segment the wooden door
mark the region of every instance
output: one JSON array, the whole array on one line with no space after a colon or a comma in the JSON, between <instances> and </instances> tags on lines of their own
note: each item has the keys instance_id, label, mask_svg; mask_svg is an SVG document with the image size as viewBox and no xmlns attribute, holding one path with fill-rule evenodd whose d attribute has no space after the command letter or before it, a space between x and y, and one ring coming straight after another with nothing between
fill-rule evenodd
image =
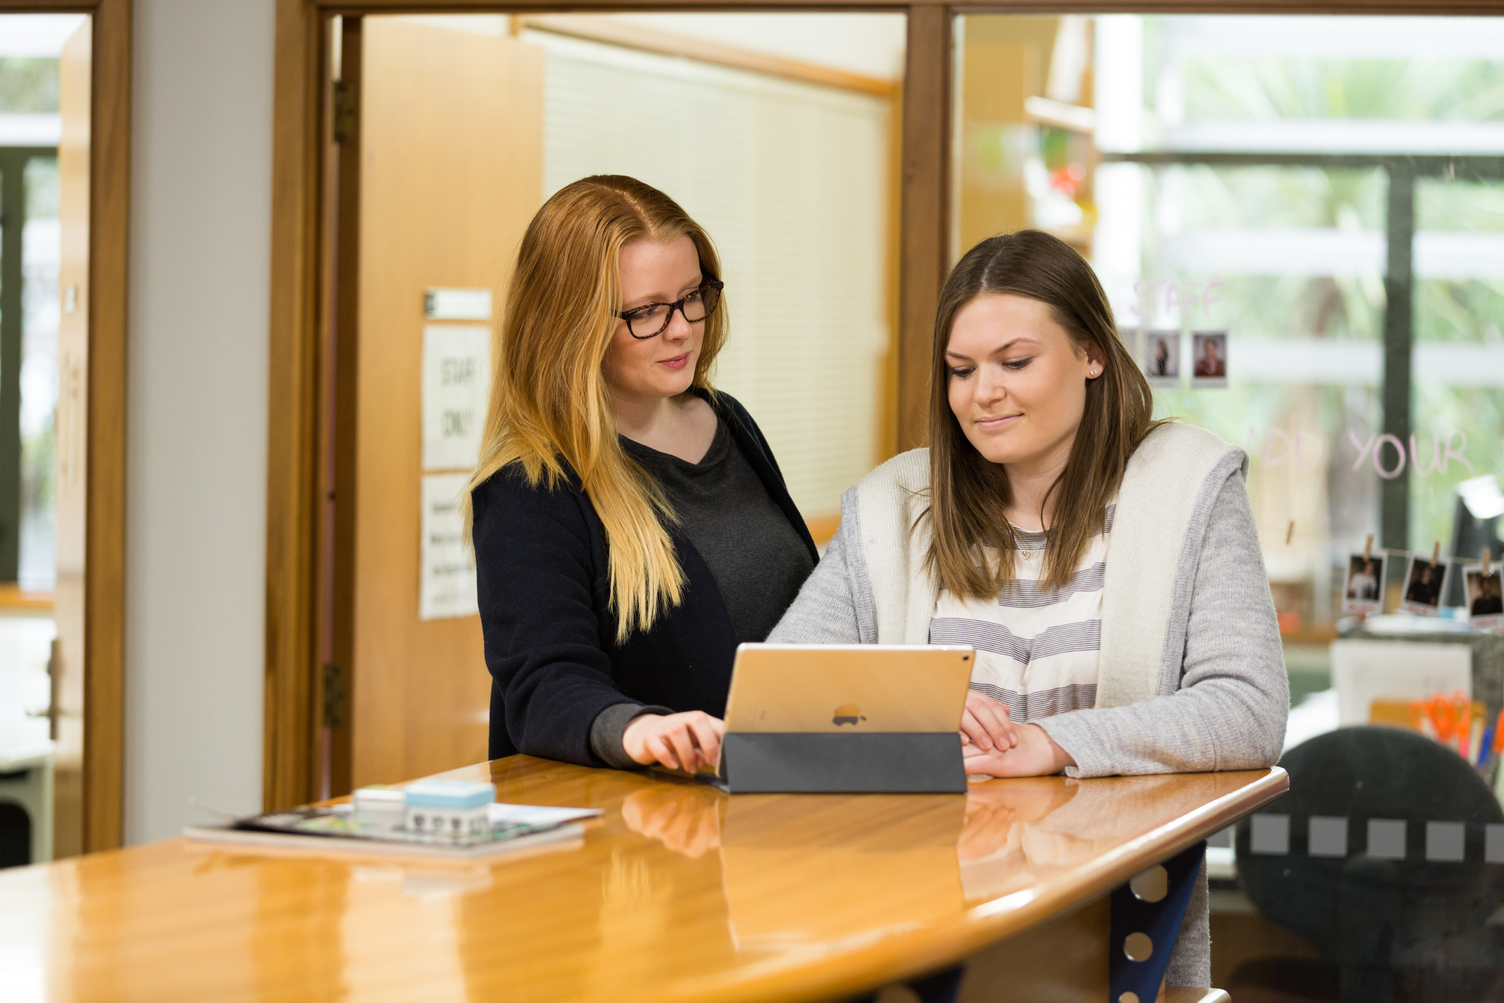
<instances>
[{"instance_id":1,"label":"wooden door","mask_svg":"<svg viewBox=\"0 0 1504 1003\"><path fill-rule=\"evenodd\" d=\"M479 618L474 615L421 620L420 609L420 500L422 469L421 365L425 325L425 292L431 289L489 289L498 313L518 242L542 197L542 50L513 39L475 34L397 17L363 17L359 106L359 204L353 563L351 614L351 779L354 785L398 781L486 759L490 680L484 663Z\"/></svg>"},{"instance_id":2,"label":"wooden door","mask_svg":"<svg viewBox=\"0 0 1504 1003\"><path fill-rule=\"evenodd\" d=\"M58 634L52 660L55 755L53 841L55 858L82 853L85 847L84 791L85 769L84 701L85 691L85 554L89 324L90 157L92 25L87 19L66 43L60 58L59 103L62 131L58 151L60 244L59 292L62 301L58 337L59 394L55 418L55 538L56 578L54 614Z\"/></svg>"}]
</instances>

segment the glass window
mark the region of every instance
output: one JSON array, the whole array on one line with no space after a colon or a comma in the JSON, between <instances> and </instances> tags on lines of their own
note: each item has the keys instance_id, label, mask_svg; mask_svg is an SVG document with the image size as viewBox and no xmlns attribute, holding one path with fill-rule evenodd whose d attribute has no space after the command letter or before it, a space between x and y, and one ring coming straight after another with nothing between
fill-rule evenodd
<instances>
[{"instance_id":1,"label":"glass window","mask_svg":"<svg viewBox=\"0 0 1504 1003\"><path fill-rule=\"evenodd\" d=\"M20 378L21 504L18 579L23 588L50 591L55 583L54 510L55 438L54 420L58 396L57 344L61 305L58 286L61 249L58 210L58 170L55 156L29 158L24 175L27 211L23 237L23 329Z\"/></svg>"},{"instance_id":2,"label":"glass window","mask_svg":"<svg viewBox=\"0 0 1504 1003\"><path fill-rule=\"evenodd\" d=\"M1456 508L1456 485L1460 480L1501 471L1504 457L1504 185L1496 181L1473 181L1433 177L1417 179L1415 191L1415 330L1413 419L1419 448L1410 477L1410 536L1413 546L1422 550L1429 540L1449 541Z\"/></svg>"},{"instance_id":3,"label":"glass window","mask_svg":"<svg viewBox=\"0 0 1504 1003\"><path fill-rule=\"evenodd\" d=\"M1249 489L1283 629L1291 640L1325 641L1341 611L1342 567L1372 534L1375 548L1451 553L1459 482L1499 472L1504 458L1504 185L1504 23L1496 19L1182 16L1023 17L988 15L958 18L954 256L989 234L1032 225L1052 231L1088 254L1109 292L1121 329L1147 365L1166 369L1156 380L1156 413L1202 424L1250 451ZM1390 578L1387 609L1398 605L1399 574ZM1226 372L1223 380L1198 378L1198 366Z\"/></svg>"}]
</instances>

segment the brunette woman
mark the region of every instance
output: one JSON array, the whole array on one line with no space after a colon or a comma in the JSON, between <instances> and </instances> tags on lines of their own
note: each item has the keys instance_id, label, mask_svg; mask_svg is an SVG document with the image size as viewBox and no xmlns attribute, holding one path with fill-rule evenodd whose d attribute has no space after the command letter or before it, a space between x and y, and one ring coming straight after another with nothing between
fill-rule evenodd
<instances>
[{"instance_id":1,"label":"brunette woman","mask_svg":"<svg viewBox=\"0 0 1504 1003\"><path fill-rule=\"evenodd\" d=\"M759 427L739 402L712 389L709 375L728 332L720 264L709 236L668 196L630 177L595 176L567 185L542 206L523 238L497 342L490 408L469 501L486 659L492 678L490 757L520 752L583 764L629 768L652 763L693 772L716 763L733 654L739 641L763 641L814 565L818 555Z\"/></svg>"},{"instance_id":2,"label":"brunette woman","mask_svg":"<svg viewBox=\"0 0 1504 1003\"><path fill-rule=\"evenodd\" d=\"M902 454L877 469L844 495L840 531L770 641L811 643L966 643L978 648L968 712L1008 719L1006 741L963 734L967 771L995 776L1136 774L1247 769L1272 766L1280 756L1288 705L1288 685L1274 610L1245 485L1247 455L1200 428L1153 421L1151 391L1116 330L1107 298L1088 264L1068 245L1040 231L1025 231L985 240L961 259L943 289L933 340L929 448ZM1210 978L1204 883L1170 965L1171 984L1206 986Z\"/></svg>"}]
</instances>

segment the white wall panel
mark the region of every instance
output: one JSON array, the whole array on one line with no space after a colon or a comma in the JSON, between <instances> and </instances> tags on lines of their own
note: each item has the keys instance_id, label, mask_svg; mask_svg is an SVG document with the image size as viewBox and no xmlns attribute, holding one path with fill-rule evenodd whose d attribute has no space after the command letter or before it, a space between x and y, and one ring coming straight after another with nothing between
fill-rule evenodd
<instances>
[{"instance_id":1,"label":"white wall panel","mask_svg":"<svg viewBox=\"0 0 1504 1003\"><path fill-rule=\"evenodd\" d=\"M175 835L186 821L205 818L189 807L189 798L233 812L257 812L261 802L268 330L274 0L136 0L134 8L127 511L125 836L129 844Z\"/></svg>"}]
</instances>

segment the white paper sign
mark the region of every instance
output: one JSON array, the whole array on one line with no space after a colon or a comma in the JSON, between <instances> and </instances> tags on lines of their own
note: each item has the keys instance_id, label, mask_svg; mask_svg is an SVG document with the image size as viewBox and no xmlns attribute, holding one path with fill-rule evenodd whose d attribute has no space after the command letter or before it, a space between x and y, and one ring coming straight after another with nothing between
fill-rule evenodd
<instances>
[{"instance_id":1,"label":"white paper sign","mask_svg":"<svg viewBox=\"0 0 1504 1003\"><path fill-rule=\"evenodd\" d=\"M490 329L484 326L431 325L424 329L422 373L423 470L472 469L477 461L487 406L490 372Z\"/></svg>"},{"instance_id":2,"label":"white paper sign","mask_svg":"<svg viewBox=\"0 0 1504 1003\"><path fill-rule=\"evenodd\" d=\"M476 570L472 555L462 542L462 522L460 510L460 495L469 479L467 473L425 474L421 479L420 620L460 617L477 614Z\"/></svg>"},{"instance_id":3,"label":"white paper sign","mask_svg":"<svg viewBox=\"0 0 1504 1003\"><path fill-rule=\"evenodd\" d=\"M1439 693L1451 694L1460 691L1472 698L1472 649L1469 644L1453 643L1356 640L1336 640L1330 646L1333 684L1338 700L1340 726L1368 724L1372 701L1377 699L1392 700L1426 699Z\"/></svg>"}]
</instances>

